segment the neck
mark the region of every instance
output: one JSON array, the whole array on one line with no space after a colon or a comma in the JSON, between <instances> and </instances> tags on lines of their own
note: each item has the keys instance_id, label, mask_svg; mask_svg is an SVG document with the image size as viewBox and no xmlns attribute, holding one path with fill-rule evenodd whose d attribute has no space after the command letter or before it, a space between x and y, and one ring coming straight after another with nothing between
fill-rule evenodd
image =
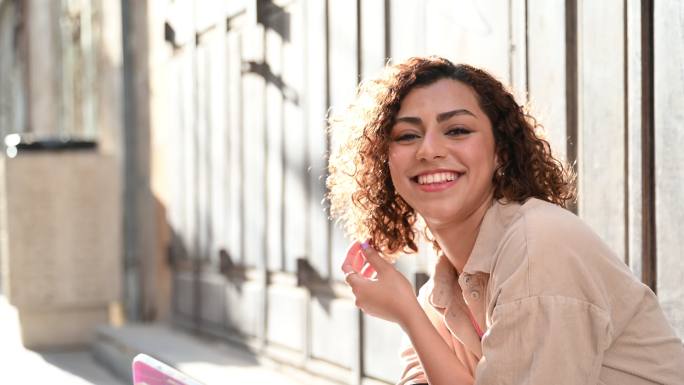
<instances>
[{"instance_id":1,"label":"neck","mask_svg":"<svg viewBox=\"0 0 684 385\"><path fill-rule=\"evenodd\" d=\"M436 224L427 223L430 230L447 258L451 263L459 274L463 272L463 269L469 258L475 243L484 215L491 205L492 199L487 199L479 207L464 218L450 223Z\"/></svg>"}]
</instances>

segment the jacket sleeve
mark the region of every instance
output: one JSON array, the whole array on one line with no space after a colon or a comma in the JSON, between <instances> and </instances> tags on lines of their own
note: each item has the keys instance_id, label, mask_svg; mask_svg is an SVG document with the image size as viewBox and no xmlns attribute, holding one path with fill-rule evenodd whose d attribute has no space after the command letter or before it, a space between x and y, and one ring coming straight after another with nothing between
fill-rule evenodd
<instances>
[{"instance_id":1,"label":"jacket sleeve","mask_svg":"<svg viewBox=\"0 0 684 385\"><path fill-rule=\"evenodd\" d=\"M551 384L561 385L580 384L593 385L597 384L604 353L611 339L611 330L610 319L607 312L587 302L562 296L532 296L497 306L492 312L492 324L483 339L483 357L476 370L476 384L524 385Z\"/></svg>"},{"instance_id":2,"label":"jacket sleeve","mask_svg":"<svg viewBox=\"0 0 684 385\"><path fill-rule=\"evenodd\" d=\"M466 375L471 378L470 384L472 384L472 376L478 359L468 353L464 347L459 342L455 340L446 326L443 315L428 303L427 297L432 292L432 279L421 288L418 299L421 306L431 322L442 338L454 352L463 365L463 369ZM428 381L415 349L414 349L408 336L404 334L402 338L402 343L400 352L400 356L403 362L403 368L398 385L413 384L427 384Z\"/></svg>"}]
</instances>

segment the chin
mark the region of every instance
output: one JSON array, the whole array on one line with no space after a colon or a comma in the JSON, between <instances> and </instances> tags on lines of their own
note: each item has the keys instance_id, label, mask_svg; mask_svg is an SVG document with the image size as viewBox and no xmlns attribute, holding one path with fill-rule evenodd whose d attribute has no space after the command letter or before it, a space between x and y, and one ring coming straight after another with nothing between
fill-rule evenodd
<instances>
[{"instance_id":1,"label":"chin","mask_svg":"<svg viewBox=\"0 0 684 385\"><path fill-rule=\"evenodd\" d=\"M421 216L424 220L427 225L432 227L441 225L452 222L458 218L458 214L451 212L446 212L443 210L427 210L422 212L417 210L417 211Z\"/></svg>"}]
</instances>

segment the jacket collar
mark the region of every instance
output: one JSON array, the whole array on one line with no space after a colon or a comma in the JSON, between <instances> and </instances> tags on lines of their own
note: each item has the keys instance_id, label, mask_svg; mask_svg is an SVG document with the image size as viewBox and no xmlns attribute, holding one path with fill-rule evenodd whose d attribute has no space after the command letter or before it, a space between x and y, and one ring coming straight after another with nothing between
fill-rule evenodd
<instances>
[{"instance_id":1,"label":"jacket collar","mask_svg":"<svg viewBox=\"0 0 684 385\"><path fill-rule=\"evenodd\" d=\"M494 262L496 251L509 223L520 207L518 203L505 203L494 201L486 212L473 248L464 268L463 277L459 278L458 274L452 264L444 255L440 256L435 266L432 278L434 284L428 296L428 302L434 307L440 310L444 315L447 328L478 358L482 356L481 344L479 338L471 324L469 313L474 316L482 330L486 330L484 309L485 305L482 301L469 305L465 300L463 294L475 285L480 289L484 289L488 281L487 276L491 273ZM469 325L464 327L458 325Z\"/></svg>"},{"instance_id":2,"label":"jacket collar","mask_svg":"<svg viewBox=\"0 0 684 385\"><path fill-rule=\"evenodd\" d=\"M494 200L491 207L486 212L473 248L464 268L464 274L470 274L483 273L490 274L492 270L497 249L512 219L518 212L521 205L517 202L507 203Z\"/></svg>"},{"instance_id":3,"label":"jacket collar","mask_svg":"<svg viewBox=\"0 0 684 385\"><path fill-rule=\"evenodd\" d=\"M482 273L491 274L496 250L508 226L520 207L520 203L507 203L494 200L491 206L486 212L473 248L464 268L464 274L471 274ZM443 308L447 307L451 300L454 285L458 280L458 275L454 267L445 256L441 255L435 265L433 273L434 286L429 296L430 302L433 306Z\"/></svg>"}]
</instances>

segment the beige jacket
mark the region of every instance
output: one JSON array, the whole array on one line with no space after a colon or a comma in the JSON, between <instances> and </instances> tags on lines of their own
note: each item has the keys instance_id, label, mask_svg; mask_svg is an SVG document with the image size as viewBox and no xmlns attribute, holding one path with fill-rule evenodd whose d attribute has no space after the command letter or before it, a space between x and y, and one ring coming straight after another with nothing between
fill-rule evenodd
<instances>
[{"instance_id":1,"label":"beige jacket","mask_svg":"<svg viewBox=\"0 0 684 385\"><path fill-rule=\"evenodd\" d=\"M531 198L524 205L494 203L485 216L471 255L460 277L445 257L440 258L431 279L420 291L419 298L425 311L438 331L463 364L463 370L472 377L475 384L546 385L583 385L684 384L684 347L665 317L653 292L634 277L628 268L589 227L573 214L555 205ZM407 362L399 384L428 383L418 359L407 338L402 358ZM468 308L484 334L481 341L471 320Z\"/></svg>"}]
</instances>

